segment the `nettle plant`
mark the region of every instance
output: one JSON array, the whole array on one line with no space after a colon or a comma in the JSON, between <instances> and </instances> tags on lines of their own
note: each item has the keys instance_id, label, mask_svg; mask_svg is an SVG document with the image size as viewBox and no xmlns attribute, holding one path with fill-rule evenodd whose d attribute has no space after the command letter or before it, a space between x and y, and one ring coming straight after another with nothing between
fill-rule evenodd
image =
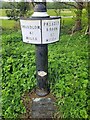
<instances>
[{"instance_id":1,"label":"nettle plant","mask_svg":"<svg viewBox=\"0 0 90 120\"><path fill-rule=\"evenodd\" d=\"M78 33L72 36L68 35L62 35L59 42L49 45L48 62L49 60L48 66L48 70L50 83L51 91L56 97L56 104L58 108L58 113L57 111L58 116L58 118L61 112L63 118L87 118L89 117L88 110L89 112L90 101L88 95L89 88L88 73L88 47L87 49L88 41L87 36L80 34L82 33ZM12 33L9 35L7 35L7 32L2 34L2 61L3 59L2 68L2 102L3 116L6 118L15 118L19 116L21 114L26 112L26 111L21 98L25 91L30 91L34 88L36 83L35 60L35 49L33 45L23 43L22 41L21 34L18 30L18 32L9 31Z\"/></svg>"},{"instance_id":2,"label":"nettle plant","mask_svg":"<svg viewBox=\"0 0 90 120\"><path fill-rule=\"evenodd\" d=\"M21 97L26 90L31 90L35 85L35 64L34 51L33 46L30 46L22 43L20 33L19 35L16 31L15 33L12 33L12 35L6 35L6 34L1 37L3 38L2 45L2 54L3 58L2 71L2 90L3 110L3 116L6 118L15 118L20 114L26 111L22 103Z\"/></svg>"},{"instance_id":3,"label":"nettle plant","mask_svg":"<svg viewBox=\"0 0 90 120\"><path fill-rule=\"evenodd\" d=\"M49 51L49 68L50 78L49 78L51 82L51 88L57 99L57 105L60 112L62 112L62 116L65 118L89 118L87 110L88 109L87 105L88 99L88 91L87 86L89 81L88 80L88 50L87 46L88 46L87 36L79 34L76 35L71 36L62 36L61 41L60 43L56 43L56 45L54 45L50 46ZM54 50L54 52L51 52L50 50ZM59 113L58 113L59 115L61 114Z\"/></svg>"}]
</instances>

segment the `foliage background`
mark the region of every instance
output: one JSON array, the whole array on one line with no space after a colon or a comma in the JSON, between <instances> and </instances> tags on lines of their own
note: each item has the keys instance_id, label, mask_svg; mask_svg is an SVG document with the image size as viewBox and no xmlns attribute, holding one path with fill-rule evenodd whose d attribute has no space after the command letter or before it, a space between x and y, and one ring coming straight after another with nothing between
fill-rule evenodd
<instances>
[{"instance_id":1,"label":"foliage background","mask_svg":"<svg viewBox=\"0 0 90 120\"><path fill-rule=\"evenodd\" d=\"M65 35L61 36L61 38L59 42L51 45L49 45L49 78L50 82L51 90L55 95L57 99L57 104L59 107L59 111L57 112L61 111L63 112L63 116L67 118L67 117L86 118L88 117L88 106L89 102L88 97L88 91L87 87L88 83L88 61L87 63L88 55L88 48L87 50L88 41L87 36L83 35L80 33L77 34L72 36L68 35ZM20 114L26 111L22 103L21 97L25 91L31 91L36 84L35 59L35 46L23 43L22 44L22 40L20 31L17 32L10 32L11 35L4 33L3 32L2 39L2 48L3 46L2 54L3 58L2 71L3 75L2 76L2 89L3 109L3 113L4 117L8 118L9 117L16 117Z\"/></svg>"},{"instance_id":2,"label":"foliage background","mask_svg":"<svg viewBox=\"0 0 90 120\"><path fill-rule=\"evenodd\" d=\"M74 19L72 18L66 18L62 20L61 30L61 34L59 42L52 44L48 45L48 66L50 87L51 91L53 94L57 99L56 104L58 108L57 114L59 118L61 113L63 118L90 118L89 111L90 113L90 85L88 73L88 57L89 59L88 52L88 36L84 34L85 32L87 19L85 18L86 14L85 10L83 13L83 30L72 35L70 33L71 28L74 24ZM23 105L21 98L26 91L31 91L36 85L36 74L35 53L35 47L34 45L26 44L22 42L22 37L19 24L18 20L17 22L10 20L2 21L2 22L2 54L2 111L3 109L2 114L4 118L14 118L12 119L19 117L21 114L26 112L25 108ZM52 14L52 10L50 10L48 14ZM6 27L6 23L11 27Z\"/></svg>"}]
</instances>

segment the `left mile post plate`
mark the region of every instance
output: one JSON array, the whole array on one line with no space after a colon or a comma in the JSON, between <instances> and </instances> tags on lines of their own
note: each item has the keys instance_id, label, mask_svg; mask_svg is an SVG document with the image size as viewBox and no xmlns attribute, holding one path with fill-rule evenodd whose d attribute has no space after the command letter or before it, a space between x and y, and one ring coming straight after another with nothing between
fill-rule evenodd
<instances>
[{"instance_id":1,"label":"left mile post plate","mask_svg":"<svg viewBox=\"0 0 90 120\"><path fill-rule=\"evenodd\" d=\"M41 44L41 29L40 20L20 20L21 27L23 39L23 42L27 43L36 44Z\"/></svg>"}]
</instances>

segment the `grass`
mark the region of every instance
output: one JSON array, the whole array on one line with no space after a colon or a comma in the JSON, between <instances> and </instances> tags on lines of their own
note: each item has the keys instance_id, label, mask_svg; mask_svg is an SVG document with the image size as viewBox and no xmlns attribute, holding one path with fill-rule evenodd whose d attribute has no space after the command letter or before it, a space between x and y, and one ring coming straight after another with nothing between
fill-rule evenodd
<instances>
[{"instance_id":1,"label":"grass","mask_svg":"<svg viewBox=\"0 0 90 120\"><path fill-rule=\"evenodd\" d=\"M75 16L75 11L74 13L75 9L70 10L68 9L62 9L61 12L60 16ZM49 9L48 8L47 13L52 16L56 16L55 9ZM6 9L0 9L0 16L6 16L6 12L5 14ZM83 10L83 14L86 14L86 10L84 8Z\"/></svg>"},{"instance_id":2,"label":"grass","mask_svg":"<svg viewBox=\"0 0 90 120\"><path fill-rule=\"evenodd\" d=\"M0 26L2 26L2 21L0 19Z\"/></svg>"},{"instance_id":3,"label":"grass","mask_svg":"<svg viewBox=\"0 0 90 120\"><path fill-rule=\"evenodd\" d=\"M62 18L61 21L61 34L64 34L71 33L73 27L75 22L74 22L73 18Z\"/></svg>"},{"instance_id":4,"label":"grass","mask_svg":"<svg viewBox=\"0 0 90 120\"><path fill-rule=\"evenodd\" d=\"M0 16L6 16L6 9L0 9Z\"/></svg>"},{"instance_id":5,"label":"grass","mask_svg":"<svg viewBox=\"0 0 90 120\"><path fill-rule=\"evenodd\" d=\"M15 27L15 25L16 21L12 20L0 20L1 23L2 21L2 28L9 29L11 29Z\"/></svg>"},{"instance_id":6,"label":"grass","mask_svg":"<svg viewBox=\"0 0 90 120\"><path fill-rule=\"evenodd\" d=\"M68 10L63 9L65 10L61 10L61 16L75 16L75 13L73 11L66 9ZM47 11L49 15L55 16L54 15L56 16L55 10L53 9L48 9ZM0 9L0 16L6 16L6 12L5 14L6 9Z\"/></svg>"},{"instance_id":7,"label":"grass","mask_svg":"<svg viewBox=\"0 0 90 120\"><path fill-rule=\"evenodd\" d=\"M75 15L74 11L73 11L66 9L67 10L64 9L62 10L61 11L60 16L75 16ZM49 9L48 8L47 13L52 16L56 16L56 14L55 9Z\"/></svg>"}]
</instances>

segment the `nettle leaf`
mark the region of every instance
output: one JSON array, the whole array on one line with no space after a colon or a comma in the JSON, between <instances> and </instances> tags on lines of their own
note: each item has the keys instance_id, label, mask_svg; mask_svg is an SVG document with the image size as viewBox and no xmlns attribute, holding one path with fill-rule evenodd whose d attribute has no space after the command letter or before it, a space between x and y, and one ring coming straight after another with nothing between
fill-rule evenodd
<instances>
[{"instance_id":1,"label":"nettle leaf","mask_svg":"<svg viewBox=\"0 0 90 120\"><path fill-rule=\"evenodd\" d=\"M7 59L7 63L13 63L13 59L14 58L10 57Z\"/></svg>"},{"instance_id":2,"label":"nettle leaf","mask_svg":"<svg viewBox=\"0 0 90 120\"><path fill-rule=\"evenodd\" d=\"M90 108L90 100L88 100L87 103Z\"/></svg>"},{"instance_id":3,"label":"nettle leaf","mask_svg":"<svg viewBox=\"0 0 90 120\"><path fill-rule=\"evenodd\" d=\"M88 118L88 115L86 110L85 109L81 109L83 110L80 110L80 114L82 118Z\"/></svg>"}]
</instances>

